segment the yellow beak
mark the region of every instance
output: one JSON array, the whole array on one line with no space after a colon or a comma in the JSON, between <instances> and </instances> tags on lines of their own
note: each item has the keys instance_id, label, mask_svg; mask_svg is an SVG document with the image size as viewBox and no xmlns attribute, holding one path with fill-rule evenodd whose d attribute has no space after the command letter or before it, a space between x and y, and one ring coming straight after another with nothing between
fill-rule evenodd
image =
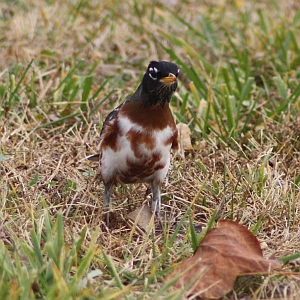
<instances>
[{"instance_id":1,"label":"yellow beak","mask_svg":"<svg viewBox=\"0 0 300 300\"><path fill-rule=\"evenodd\" d=\"M161 78L160 81L161 82L166 84L170 84L171 83L176 82L177 79L175 75L171 73L169 73L169 76Z\"/></svg>"}]
</instances>

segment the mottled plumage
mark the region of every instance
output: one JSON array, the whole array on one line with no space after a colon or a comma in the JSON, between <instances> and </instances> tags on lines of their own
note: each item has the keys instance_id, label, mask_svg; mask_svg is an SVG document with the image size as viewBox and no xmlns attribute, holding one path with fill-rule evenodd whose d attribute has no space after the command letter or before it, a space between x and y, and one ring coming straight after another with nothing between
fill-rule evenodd
<instances>
[{"instance_id":1,"label":"mottled plumage","mask_svg":"<svg viewBox=\"0 0 300 300\"><path fill-rule=\"evenodd\" d=\"M173 93L177 87L177 78L179 70L176 64L163 61L151 61L141 83L135 93L110 113L105 119L100 136L100 172L105 186L104 199L104 207L106 214L106 223L109 224L109 216L111 188L118 183L136 183L145 182L150 184L153 193L152 202L152 208L155 212L159 212L161 207L161 197L160 195L161 185L167 174L170 162L170 148L177 149L178 145L177 136L177 131L173 116L169 107L169 103Z\"/></svg>"}]
</instances>

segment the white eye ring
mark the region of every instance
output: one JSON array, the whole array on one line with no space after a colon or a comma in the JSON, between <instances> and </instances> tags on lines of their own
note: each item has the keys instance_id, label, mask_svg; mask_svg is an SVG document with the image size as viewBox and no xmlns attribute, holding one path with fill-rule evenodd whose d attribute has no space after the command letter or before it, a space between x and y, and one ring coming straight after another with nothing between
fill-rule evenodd
<instances>
[{"instance_id":1,"label":"white eye ring","mask_svg":"<svg viewBox=\"0 0 300 300\"><path fill-rule=\"evenodd\" d=\"M153 77L151 73L149 73L150 78L154 79L152 80L157 80L157 77ZM155 73L155 75L156 75L156 74Z\"/></svg>"},{"instance_id":2,"label":"white eye ring","mask_svg":"<svg viewBox=\"0 0 300 300\"><path fill-rule=\"evenodd\" d=\"M149 69L149 75L151 79L156 80L157 80L157 77L158 69L155 67L152 68L151 66Z\"/></svg>"}]
</instances>

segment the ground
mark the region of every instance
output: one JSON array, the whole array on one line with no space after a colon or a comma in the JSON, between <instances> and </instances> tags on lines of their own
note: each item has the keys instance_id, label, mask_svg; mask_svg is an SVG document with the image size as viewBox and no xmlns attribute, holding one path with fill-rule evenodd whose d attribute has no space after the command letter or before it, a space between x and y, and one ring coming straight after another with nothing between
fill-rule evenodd
<instances>
[{"instance_id":1,"label":"ground","mask_svg":"<svg viewBox=\"0 0 300 300\"><path fill-rule=\"evenodd\" d=\"M216 220L231 219L245 226L257 236L265 257L276 257L288 262L280 270L269 275L239 277L232 292L223 299L300 299L299 255L300 243L300 68L300 7L297 1L276 2L212 1L154 1L46 1L16 0L1 2L0 27L2 32L0 58L0 257L1 299L68 299L179 299L166 288L164 278L174 265L193 254L190 226L172 241L172 232L181 219L205 229L216 211ZM112 225L109 230L103 228L103 185L99 176L98 163L85 159L97 151L101 126L106 115L135 91L150 60L166 60L176 62L180 68L179 87L170 103L176 122L190 125L192 148L172 153L172 163L163 190L163 210L173 225L171 231L155 237L136 232L128 223L127 214L149 199L146 184L118 186L114 193Z\"/></svg>"}]
</instances>

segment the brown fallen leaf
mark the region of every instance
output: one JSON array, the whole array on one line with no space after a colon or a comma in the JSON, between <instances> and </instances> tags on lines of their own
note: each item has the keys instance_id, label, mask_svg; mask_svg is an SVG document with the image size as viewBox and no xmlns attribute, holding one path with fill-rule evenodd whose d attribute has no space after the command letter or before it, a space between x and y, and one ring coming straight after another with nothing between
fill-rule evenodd
<instances>
[{"instance_id":1,"label":"brown fallen leaf","mask_svg":"<svg viewBox=\"0 0 300 300\"><path fill-rule=\"evenodd\" d=\"M245 227L235 222L228 220L223 220L218 222L218 227L213 229L207 233L197 249L193 257L187 259L180 264L166 279L168 282L178 276L178 280L175 282L174 287L180 289L190 286L187 291L186 295L198 295L206 299L217 299L223 296L232 290L236 279L238 275L253 273L265 273L276 267L280 267L280 262L274 259L264 259L262 255L262 251L259 243L255 236Z\"/></svg>"},{"instance_id":2,"label":"brown fallen leaf","mask_svg":"<svg viewBox=\"0 0 300 300\"><path fill-rule=\"evenodd\" d=\"M191 143L191 131L187 124L181 123L180 123L176 125L178 132L179 148L179 152L180 152L183 157L184 155L184 151L189 151L193 150L193 147Z\"/></svg>"},{"instance_id":3,"label":"brown fallen leaf","mask_svg":"<svg viewBox=\"0 0 300 300\"><path fill-rule=\"evenodd\" d=\"M138 208L131 212L127 215L127 218L131 225L133 225L135 222L137 226L145 232L147 232L151 223L151 219L153 214L150 207L147 205L143 205L142 207L138 207Z\"/></svg>"}]
</instances>

